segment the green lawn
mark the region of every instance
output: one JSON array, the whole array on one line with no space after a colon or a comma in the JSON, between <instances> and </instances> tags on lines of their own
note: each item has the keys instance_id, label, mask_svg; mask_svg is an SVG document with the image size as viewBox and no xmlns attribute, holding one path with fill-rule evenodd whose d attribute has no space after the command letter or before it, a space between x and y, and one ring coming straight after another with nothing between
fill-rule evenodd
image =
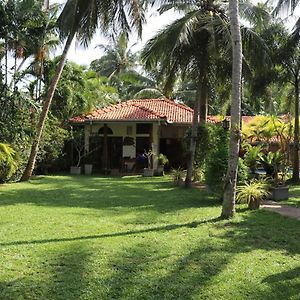
<instances>
[{"instance_id":1,"label":"green lawn","mask_svg":"<svg viewBox=\"0 0 300 300\"><path fill-rule=\"evenodd\" d=\"M289 198L288 200L283 202L283 203L298 207L300 208L300 185L291 185L289 189ZM299 298L300 300L300 297Z\"/></svg>"},{"instance_id":2,"label":"green lawn","mask_svg":"<svg viewBox=\"0 0 300 300\"><path fill-rule=\"evenodd\" d=\"M187 190L173 187L168 178L146 178L136 177L114 178L51 176L37 178L28 183L15 184L0 186L0 299L100 299L134 299L138 300L151 299L212 299L217 300L258 299L300 299L300 222L265 211L247 211L243 206L239 208L237 216L231 221L219 221L220 207L219 202L200 189Z\"/></svg>"}]
</instances>

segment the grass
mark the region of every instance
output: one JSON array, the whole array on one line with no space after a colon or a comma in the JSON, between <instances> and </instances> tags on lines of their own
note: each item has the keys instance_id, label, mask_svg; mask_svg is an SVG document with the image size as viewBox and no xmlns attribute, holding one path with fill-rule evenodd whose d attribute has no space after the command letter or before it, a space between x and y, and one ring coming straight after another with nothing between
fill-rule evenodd
<instances>
[{"instance_id":1,"label":"grass","mask_svg":"<svg viewBox=\"0 0 300 300\"><path fill-rule=\"evenodd\" d=\"M300 185L290 185L289 192L289 199L287 201L283 201L283 203L294 206L300 208Z\"/></svg>"},{"instance_id":2,"label":"grass","mask_svg":"<svg viewBox=\"0 0 300 300\"><path fill-rule=\"evenodd\" d=\"M204 191L199 189L187 190L173 187L167 178L150 178L134 177L114 178L51 176L37 178L29 182L0 186L0 299L163 299L300 299L300 222L265 211L248 211L241 205L236 216L232 221L219 220L220 203Z\"/></svg>"}]
</instances>

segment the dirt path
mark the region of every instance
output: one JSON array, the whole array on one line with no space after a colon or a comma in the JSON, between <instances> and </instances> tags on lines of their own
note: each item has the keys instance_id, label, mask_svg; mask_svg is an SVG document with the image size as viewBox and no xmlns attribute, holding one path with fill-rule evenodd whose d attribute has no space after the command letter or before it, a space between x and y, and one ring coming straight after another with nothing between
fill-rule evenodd
<instances>
[{"instance_id":1,"label":"dirt path","mask_svg":"<svg viewBox=\"0 0 300 300\"><path fill-rule=\"evenodd\" d=\"M298 208L287 205L280 204L279 202L271 201L264 201L262 205L261 204L261 208L281 214L281 215L290 217L295 219L300 220L300 208Z\"/></svg>"}]
</instances>

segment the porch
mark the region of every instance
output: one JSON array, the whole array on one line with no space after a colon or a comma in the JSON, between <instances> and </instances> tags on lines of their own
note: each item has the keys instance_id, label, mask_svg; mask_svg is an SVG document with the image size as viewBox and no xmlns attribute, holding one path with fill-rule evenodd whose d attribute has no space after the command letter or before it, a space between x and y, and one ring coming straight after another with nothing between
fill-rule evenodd
<instances>
[{"instance_id":1,"label":"porch","mask_svg":"<svg viewBox=\"0 0 300 300\"><path fill-rule=\"evenodd\" d=\"M168 168L173 167L185 166L185 160L182 145L182 139L188 126L169 125L164 122L91 122L84 125L84 137L85 151L89 153L89 163L93 163L93 167L96 172L108 172L108 170L117 170L123 173L137 173L141 172L143 168L148 167L147 159L142 155L151 149L153 154L151 163L155 171L158 166L157 155L162 153L168 157L169 161Z\"/></svg>"}]
</instances>

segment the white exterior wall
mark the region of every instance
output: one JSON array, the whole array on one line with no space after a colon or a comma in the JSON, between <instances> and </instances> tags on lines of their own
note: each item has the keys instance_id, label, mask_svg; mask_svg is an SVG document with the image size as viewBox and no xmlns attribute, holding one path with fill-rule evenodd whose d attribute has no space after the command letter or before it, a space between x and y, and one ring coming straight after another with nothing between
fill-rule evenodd
<instances>
[{"instance_id":1,"label":"white exterior wall","mask_svg":"<svg viewBox=\"0 0 300 300\"><path fill-rule=\"evenodd\" d=\"M160 126L156 123L153 124L152 139L152 145L151 145L153 153L153 169L156 170L158 166L158 162L157 158L159 153L159 128Z\"/></svg>"},{"instance_id":2,"label":"white exterior wall","mask_svg":"<svg viewBox=\"0 0 300 300\"><path fill-rule=\"evenodd\" d=\"M113 131L113 135L109 135L107 136L129 137L133 138L136 143L136 136L143 137L147 137L150 135L144 134L136 134L136 123L131 122L129 123L125 122L120 123L102 123L90 125L90 124L85 125L85 148L87 152L89 149L89 138L90 134L94 134L98 133L99 129L105 125L103 124L107 124L108 127ZM127 157L134 158L136 157L136 150L135 145L131 146L125 145L123 147L123 157ZM159 139L157 135L155 138L155 144L159 146ZM153 126L158 129L158 124L154 124ZM158 134L158 130L156 129L157 134ZM129 127L131 127L131 131L130 129Z\"/></svg>"}]
</instances>

